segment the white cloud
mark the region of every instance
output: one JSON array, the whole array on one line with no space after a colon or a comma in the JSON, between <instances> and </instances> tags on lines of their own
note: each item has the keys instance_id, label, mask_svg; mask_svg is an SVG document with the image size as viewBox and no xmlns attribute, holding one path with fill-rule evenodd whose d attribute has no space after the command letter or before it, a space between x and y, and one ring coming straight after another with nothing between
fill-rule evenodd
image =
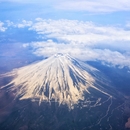
<instances>
[{"instance_id":1,"label":"white cloud","mask_svg":"<svg viewBox=\"0 0 130 130\"><path fill-rule=\"evenodd\" d=\"M29 27L32 25L32 21L29 21L23 20L22 23L20 23L16 25L18 28L22 28Z\"/></svg>"},{"instance_id":2,"label":"white cloud","mask_svg":"<svg viewBox=\"0 0 130 130\"><path fill-rule=\"evenodd\" d=\"M127 31L122 28L115 27L109 26L103 26L95 25L94 23L90 22L85 22L73 20L43 20L39 18L35 20L37 21L28 29L34 30L39 34L46 38L50 39L51 40L40 42L30 43L29 45L33 47L34 48L34 52L36 55L43 56L50 56L58 52L64 53L68 53L79 59L84 60L100 60L109 63L113 65L118 65L122 67L125 66L129 66L130 68L130 54L128 53L130 49L130 32L128 29ZM117 50L119 49L122 51L125 53L121 53ZM57 42L54 42L53 38L57 40ZM102 46L106 46L102 49L101 48ZM115 48L115 50L112 49ZM111 48L112 50L109 49Z\"/></svg>"},{"instance_id":3,"label":"white cloud","mask_svg":"<svg viewBox=\"0 0 130 130\"><path fill-rule=\"evenodd\" d=\"M130 29L130 22L127 22L126 25L126 27Z\"/></svg>"},{"instance_id":4,"label":"white cloud","mask_svg":"<svg viewBox=\"0 0 130 130\"><path fill-rule=\"evenodd\" d=\"M25 48L29 46L29 44L25 43L27 44L23 44L24 49Z\"/></svg>"},{"instance_id":5,"label":"white cloud","mask_svg":"<svg viewBox=\"0 0 130 130\"><path fill-rule=\"evenodd\" d=\"M115 66L116 65L121 66L119 67L128 66L130 67L130 56L129 56L125 54L121 54L120 52L116 51L112 51L108 49L95 49L88 47L78 45L72 44L74 43L67 44L63 43L57 44L58 43L51 41L53 40L49 40L45 42L34 42L27 45L30 46L34 48L34 54L35 54L39 56L43 56L48 57L54 54L59 53L67 53L73 56L74 57L84 61L93 61L98 60L106 62Z\"/></svg>"},{"instance_id":6,"label":"white cloud","mask_svg":"<svg viewBox=\"0 0 130 130\"><path fill-rule=\"evenodd\" d=\"M6 20L5 24L9 27L15 27L20 28L31 27L33 24L33 22L31 21L22 20L21 23L15 23L9 20ZM4 24L4 23L3 22L3 24Z\"/></svg>"},{"instance_id":7,"label":"white cloud","mask_svg":"<svg viewBox=\"0 0 130 130\"><path fill-rule=\"evenodd\" d=\"M37 32L43 39L43 41L39 42L33 42L25 44L23 44L23 47L27 47L31 46L34 50L33 49L35 55L42 56L50 56L58 52L63 53L68 53L79 59L87 61L91 60L98 60L103 61L109 63L113 65L125 66L129 66L130 68L130 52L129 54L130 46L130 30L126 30L122 28L110 26L105 26L97 25L91 22L86 22L74 20L67 20L63 19L59 20L44 20L40 18L37 18L35 22L23 20L20 24L15 24L10 21L6 21L10 26L20 28L18 29L28 27L29 30L32 30ZM2 25L3 28L3 22L1 25Z\"/></svg>"},{"instance_id":8,"label":"white cloud","mask_svg":"<svg viewBox=\"0 0 130 130\"><path fill-rule=\"evenodd\" d=\"M6 20L7 26L14 26L14 23L12 21L8 20Z\"/></svg>"},{"instance_id":9,"label":"white cloud","mask_svg":"<svg viewBox=\"0 0 130 130\"><path fill-rule=\"evenodd\" d=\"M115 47L123 49L127 49L130 48L130 30L125 30L122 28L115 27L109 26L100 26L95 24L91 22L85 22L73 20L43 20L39 18L40 19L37 19L36 23L33 24L30 29L33 30L34 30L39 34L43 35L43 39L45 36L49 38L56 38L59 42L63 41L67 43L69 43L73 42L75 45L78 44L86 46L104 45ZM124 46L125 43L128 46Z\"/></svg>"},{"instance_id":10,"label":"white cloud","mask_svg":"<svg viewBox=\"0 0 130 130\"><path fill-rule=\"evenodd\" d=\"M7 29L8 28L6 28L2 25L4 25L4 23L0 21L0 31L3 32Z\"/></svg>"},{"instance_id":11,"label":"white cloud","mask_svg":"<svg viewBox=\"0 0 130 130\"><path fill-rule=\"evenodd\" d=\"M113 0L115 1L111 0L104 0L106 1L102 0L79 0L81 1L77 0L65 0L67 1L60 0L59 3L60 4L55 5L55 8L65 10L70 10L81 11L96 12L106 12L121 11L129 11L130 9L130 1L128 0Z\"/></svg>"}]
</instances>

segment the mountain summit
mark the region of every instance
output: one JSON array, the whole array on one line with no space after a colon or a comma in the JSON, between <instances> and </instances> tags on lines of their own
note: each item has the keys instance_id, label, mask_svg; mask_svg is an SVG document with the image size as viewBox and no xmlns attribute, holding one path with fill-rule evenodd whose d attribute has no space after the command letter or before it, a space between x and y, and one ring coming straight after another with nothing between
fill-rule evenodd
<instances>
[{"instance_id":1,"label":"mountain summit","mask_svg":"<svg viewBox=\"0 0 130 130\"><path fill-rule=\"evenodd\" d=\"M22 100L23 99L28 99L39 100L39 104L43 101L50 101L48 102L54 101L59 103L60 104L65 104L69 106L69 107L74 104L78 104L79 100L84 100L85 98L85 93L91 95L91 89L100 93L101 93L106 96L111 97L111 96L107 90L101 86L100 88L99 82L101 82L105 84L105 79L101 76L99 71L96 69L74 58L67 54L63 54L59 53L52 56L47 59L41 61L21 68L16 69L11 72L6 74L6 76L14 76L14 78L10 83L3 87L8 87L9 91L13 91L18 98Z\"/></svg>"}]
</instances>

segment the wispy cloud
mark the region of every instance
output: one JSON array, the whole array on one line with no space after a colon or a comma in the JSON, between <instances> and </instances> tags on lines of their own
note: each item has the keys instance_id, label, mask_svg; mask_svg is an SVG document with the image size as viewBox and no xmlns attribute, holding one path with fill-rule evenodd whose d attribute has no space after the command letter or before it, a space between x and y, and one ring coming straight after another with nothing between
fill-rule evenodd
<instances>
[{"instance_id":1,"label":"wispy cloud","mask_svg":"<svg viewBox=\"0 0 130 130\"><path fill-rule=\"evenodd\" d=\"M0 21L0 31L3 32L8 28L4 27L4 23Z\"/></svg>"},{"instance_id":2,"label":"wispy cloud","mask_svg":"<svg viewBox=\"0 0 130 130\"><path fill-rule=\"evenodd\" d=\"M130 28L130 24L129 20L126 24L126 26L129 30Z\"/></svg>"},{"instance_id":3,"label":"wispy cloud","mask_svg":"<svg viewBox=\"0 0 130 130\"><path fill-rule=\"evenodd\" d=\"M49 1L41 0L25 0L27 1L19 0L0 0L0 2L10 2L23 3L27 3L38 4L42 5L46 4L46 6L51 7L51 9L61 10L68 11L84 11L98 13L103 13L119 11L130 11L130 1L128 0L104 0L106 1L102 0L79 0L81 1L77 0L48 0Z\"/></svg>"},{"instance_id":4,"label":"wispy cloud","mask_svg":"<svg viewBox=\"0 0 130 130\"><path fill-rule=\"evenodd\" d=\"M119 0L114 0L116 1L110 0L95 0L97 1L93 0L70 0L64 1L63 0L59 1L59 4L58 4L54 7L59 9L66 10L70 10L81 11L96 12L107 12L122 11L126 11L130 10L130 1L128 0L123 0L125 1Z\"/></svg>"},{"instance_id":5,"label":"wispy cloud","mask_svg":"<svg viewBox=\"0 0 130 130\"><path fill-rule=\"evenodd\" d=\"M0 0L0 2L10 2L23 3L37 3L43 1L41 0L36 1L34 0L25 0L27 1L19 0Z\"/></svg>"},{"instance_id":6,"label":"wispy cloud","mask_svg":"<svg viewBox=\"0 0 130 130\"><path fill-rule=\"evenodd\" d=\"M16 25L18 28L22 28L29 27L31 26L33 22L31 21L22 20L22 23L20 23Z\"/></svg>"},{"instance_id":7,"label":"wispy cloud","mask_svg":"<svg viewBox=\"0 0 130 130\"><path fill-rule=\"evenodd\" d=\"M16 25L14 23L9 20L6 20L6 23L8 27Z\"/></svg>"}]
</instances>

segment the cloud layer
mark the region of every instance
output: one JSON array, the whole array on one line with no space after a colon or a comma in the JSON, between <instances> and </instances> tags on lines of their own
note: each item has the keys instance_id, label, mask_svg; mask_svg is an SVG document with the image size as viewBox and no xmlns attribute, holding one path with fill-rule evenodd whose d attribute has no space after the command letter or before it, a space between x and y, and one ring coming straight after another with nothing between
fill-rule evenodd
<instances>
[{"instance_id":1,"label":"cloud layer","mask_svg":"<svg viewBox=\"0 0 130 130\"><path fill-rule=\"evenodd\" d=\"M54 54L59 52L60 53L68 53L74 57L75 57L81 60L86 61L94 61L98 60L106 62L115 66L118 65L121 67L128 66L130 66L130 56L123 54L117 51L112 51L108 49L94 49L94 48L71 44L72 43L68 44L63 43L57 44L57 43L50 40L49 40L45 42L38 42L27 44L25 44L23 45L27 47L27 45L32 46L34 50L34 54L38 55L39 56L43 56L48 57Z\"/></svg>"},{"instance_id":2,"label":"cloud layer","mask_svg":"<svg viewBox=\"0 0 130 130\"><path fill-rule=\"evenodd\" d=\"M37 55L38 56L42 56L47 57L52 55L58 52L63 53L68 53L74 56L75 57L85 61L93 61L98 60L111 64L115 66L116 65L121 67L128 66L130 67L130 51L129 53L130 47L130 32L129 28L125 29L120 27L106 26L97 25L97 24L90 22L86 22L75 20L65 20L67 19L53 20L49 19L49 20L38 18L33 22L34 21L28 21L24 20L19 23L15 24L10 21L6 21L8 27L13 27L19 29L29 28L27 29L30 31L34 31L38 34L41 39L37 41L33 41L29 43L25 43L24 42L23 47L30 47L33 49L33 53ZM128 27L128 25L125 26Z\"/></svg>"},{"instance_id":3,"label":"cloud layer","mask_svg":"<svg viewBox=\"0 0 130 130\"><path fill-rule=\"evenodd\" d=\"M32 47L33 47L34 51L35 54L39 56L49 56L58 52L64 53L68 53L79 59L84 60L100 60L109 63L113 65L126 66L130 66L130 55L129 51L130 47L130 30L126 30L122 28L109 26L105 26L97 25L91 22L85 22L74 20L63 20L65 19L59 20L44 20L40 18L37 18L35 23L31 24L33 25L29 27L29 30L32 30L37 32L42 37L43 41L39 42L34 42L27 44Z\"/></svg>"}]
</instances>

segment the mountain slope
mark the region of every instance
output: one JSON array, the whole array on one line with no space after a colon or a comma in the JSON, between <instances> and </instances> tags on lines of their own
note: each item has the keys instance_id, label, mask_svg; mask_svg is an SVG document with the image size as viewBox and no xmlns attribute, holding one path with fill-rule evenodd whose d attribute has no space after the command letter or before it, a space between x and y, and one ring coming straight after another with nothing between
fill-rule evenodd
<instances>
[{"instance_id":1,"label":"mountain slope","mask_svg":"<svg viewBox=\"0 0 130 130\"><path fill-rule=\"evenodd\" d=\"M69 106L70 107L74 104L78 104L79 100L84 100L85 96L84 96L87 92L90 96L92 92L90 94L90 88L100 93L101 93L109 98L113 97L112 96L107 89L100 85L99 82L102 84L107 84L106 80L98 70L80 61L78 61L67 54L56 54L45 60L14 70L11 72L4 75L5 76L14 76L14 78L10 83L5 86L3 86L3 88L7 87L9 91L13 91L18 98L22 100L23 99L28 99L39 100L39 104L43 101L47 101L51 102L54 101L59 103L60 104L65 104Z\"/></svg>"}]
</instances>

